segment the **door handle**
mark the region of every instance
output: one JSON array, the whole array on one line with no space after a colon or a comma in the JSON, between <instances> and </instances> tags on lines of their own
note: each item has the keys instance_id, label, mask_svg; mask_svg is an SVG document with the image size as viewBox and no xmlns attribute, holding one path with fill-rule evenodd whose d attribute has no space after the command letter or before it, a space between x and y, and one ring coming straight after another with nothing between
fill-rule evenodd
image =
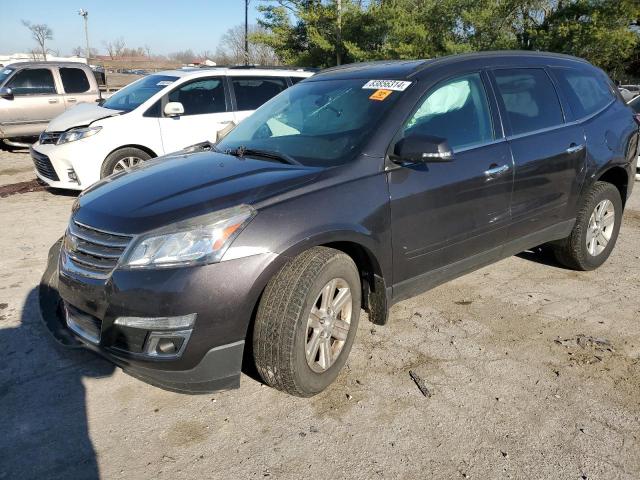
<instances>
[{"instance_id":1,"label":"door handle","mask_svg":"<svg viewBox=\"0 0 640 480\"><path fill-rule=\"evenodd\" d=\"M585 145L583 144L577 145L574 143L573 143L566 149L566 153L570 154L579 152L584 149Z\"/></svg>"},{"instance_id":2,"label":"door handle","mask_svg":"<svg viewBox=\"0 0 640 480\"><path fill-rule=\"evenodd\" d=\"M53 104L58 103L58 100L56 99L50 99L49 98L48 103Z\"/></svg>"},{"instance_id":3,"label":"door handle","mask_svg":"<svg viewBox=\"0 0 640 480\"><path fill-rule=\"evenodd\" d=\"M495 179L496 178L502 175L508 171L510 166L506 165L498 166L494 164L492 164L490 169L486 170L484 174L487 180Z\"/></svg>"},{"instance_id":4,"label":"door handle","mask_svg":"<svg viewBox=\"0 0 640 480\"><path fill-rule=\"evenodd\" d=\"M67 101L70 102L75 102L78 100L75 98L67 98Z\"/></svg>"}]
</instances>

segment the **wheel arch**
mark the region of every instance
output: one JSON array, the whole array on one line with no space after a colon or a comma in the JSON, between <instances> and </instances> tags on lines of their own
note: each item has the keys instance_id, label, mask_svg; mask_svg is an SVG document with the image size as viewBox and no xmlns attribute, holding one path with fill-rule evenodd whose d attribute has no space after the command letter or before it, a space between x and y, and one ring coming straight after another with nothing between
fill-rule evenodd
<instances>
[{"instance_id":1,"label":"wheel arch","mask_svg":"<svg viewBox=\"0 0 640 480\"><path fill-rule=\"evenodd\" d=\"M152 159L158 156L152 149L146 146L138 144L124 144L126 145L121 145L115 148L108 153L103 160L103 165L107 158L114 153L122 149L127 148L135 148L143 151L151 156Z\"/></svg>"},{"instance_id":2,"label":"wheel arch","mask_svg":"<svg viewBox=\"0 0 640 480\"><path fill-rule=\"evenodd\" d=\"M618 190L620 194L623 206L625 205L629 186L629 176L627 170L621 166L612 166L599 174L595 180L609 183L615 186Z\"/></svg>"}]
</instances>

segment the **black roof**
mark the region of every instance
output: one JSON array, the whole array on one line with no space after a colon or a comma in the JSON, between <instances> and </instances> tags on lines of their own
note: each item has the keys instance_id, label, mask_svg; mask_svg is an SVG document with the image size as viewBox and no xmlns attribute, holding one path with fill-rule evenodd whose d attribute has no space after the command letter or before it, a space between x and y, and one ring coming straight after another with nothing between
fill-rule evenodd
<instances>
[{"instance_id":1,"label":"black roof","mask_svg":"<svg viewBox=\"0 0 640 480\"><path fill-rule=\"evenodd\" d=\"M308 81L331 79L367 78L386 79L406 79L418 76L430 66L440 66L451 65L463 62L474 61L487 62L493 60L507 63L511 60L534 59L538 61L542 59L556 62L578 62L584 65L589 63L584 60L568 55L547 52L529 51L503 50L505 51L489 51L445 56L432 59L410 60L391 60L356 63L333 67L323 70L307 80Z\"/></svg>"}]
</instances>

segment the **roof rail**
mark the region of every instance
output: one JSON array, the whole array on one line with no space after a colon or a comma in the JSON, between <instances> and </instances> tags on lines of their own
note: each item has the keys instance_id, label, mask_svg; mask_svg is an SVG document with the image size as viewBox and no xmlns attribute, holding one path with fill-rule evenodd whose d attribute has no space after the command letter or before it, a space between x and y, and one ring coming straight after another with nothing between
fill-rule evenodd
<instances>
[{"instance_id":1,"label":"roof rail","mask_svg":"<svg viewBox=\"0 0 640 480\"><path fill-rule=\"evenodd\" d=\"M227 68L234 69L254 69L277 70L290 70L301 71L316 72L320 70L319 68L311 67L289 66L272 66L250 65L235 65Z\"/></svg>"}]
</instances>

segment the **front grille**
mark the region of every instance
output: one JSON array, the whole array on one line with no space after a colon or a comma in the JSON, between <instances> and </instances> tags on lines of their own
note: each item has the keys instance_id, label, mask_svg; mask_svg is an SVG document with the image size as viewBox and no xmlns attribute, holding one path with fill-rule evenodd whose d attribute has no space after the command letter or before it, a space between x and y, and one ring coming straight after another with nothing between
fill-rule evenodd
<instances>
[{"instance_id":1,"label":"front grille","mask_svg":"<svg viewBox=\"0 0 640 480\"><path fill-rule=\"evenodd\" d=\"M131 240L130 236L112 233L90 227L72 220L69 225L64 240L63 251L71 265L73 272L82 275L95 278L106 278L112 271ZM64 267L68 266L66 261Z\"/></svg>"},{"instance_id":2,"label":"front grille","mask_svg":"<svg viewBox=\"0 0 640 480\"><path fill-rule=\"evenodd\" d=\"M46 132L46 131L41 133L39 140L40 144L44 145L45 144L56 144L63 132Z\"/></svg>"},{"instance_id":3,"label":"front grille","mask_svg":"<svg viewBox=\"0 0 640 480\"><path fill-rule=\"evenodd\" d=\"M96 344L100 344L102 323L100 319L79 310L65 302L64 306L67 326L78 335L92 343Z\"/></svg>"},{"instance_id":4,"label":"front grille","mask_svg":"<svg viewBox=\"0 0 640 480\"><path fill-rule=\"evenodd\" d=\"M31 151L32 159L34 163L36 169L40 175L54 181L59 181L59 178L48 156L42 154L32 149Z\"/></svg>"}]
</instances>

